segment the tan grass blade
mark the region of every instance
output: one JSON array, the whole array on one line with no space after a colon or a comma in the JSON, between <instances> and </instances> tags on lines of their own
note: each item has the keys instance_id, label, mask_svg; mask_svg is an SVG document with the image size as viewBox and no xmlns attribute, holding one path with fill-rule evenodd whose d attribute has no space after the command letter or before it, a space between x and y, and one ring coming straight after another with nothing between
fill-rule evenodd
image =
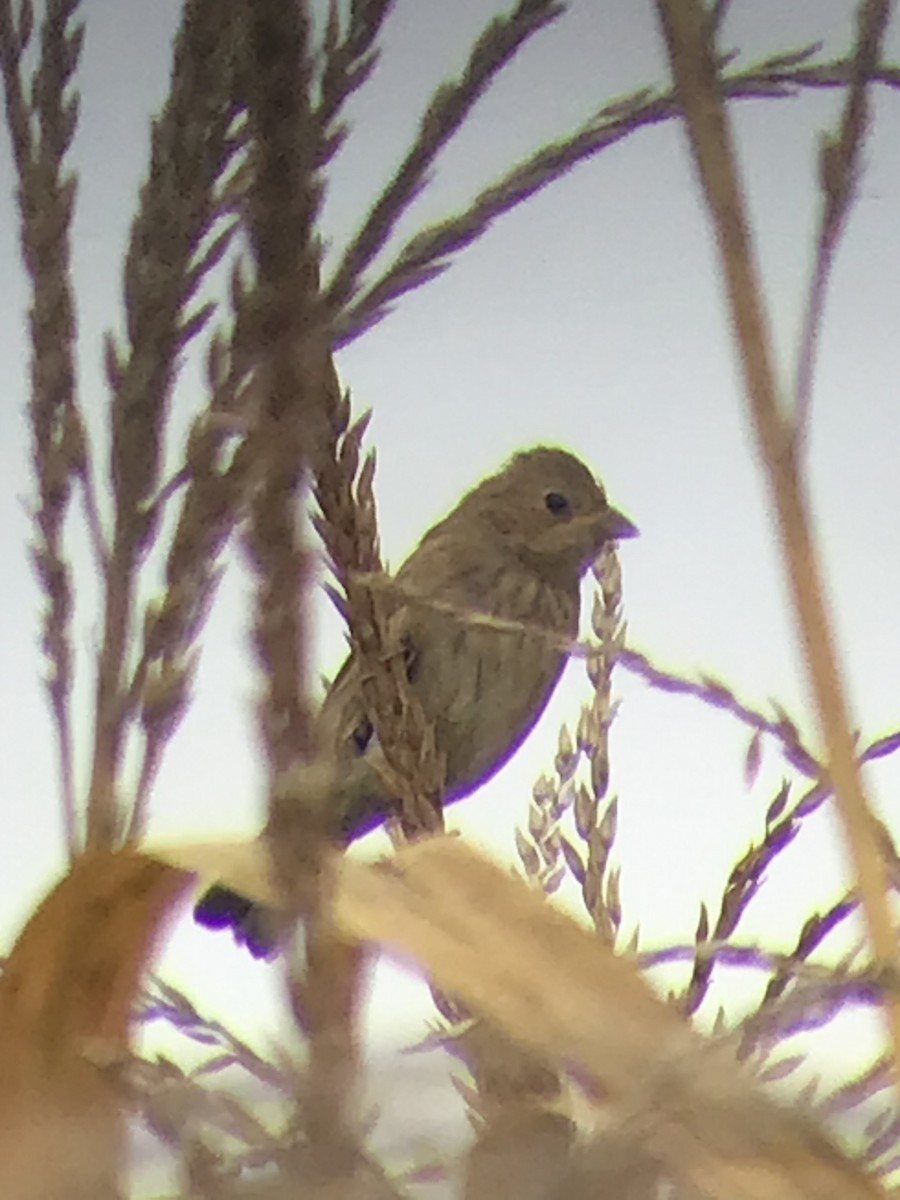
<instances>
[{"instance_id":1,"label":"tan grass blade","mask_svg":"<svg viewBox=\"0 0 900 1200\"><path fill-rule=\"evenodd\" d=\"M219 883L260 904L276 906L278 902L278 891L271 860L264 843L260 838L249 841L245 840L168 844L147 843L144 847L146 853L171 866L198 876L202 883Z\"/></svg>"},{"instance_id":2,"label":"tan grass blade","mask_svg":"<svg viewBox=\"0 0 900 1200\"><path fill-rule=\"evenodd\" d=\"M119 1195L119 1178L126 1147L121 1097L111 1082L110 1069L127 1051L130 1016L141 972L162 918L188 881L186 874L137 853L97 851L77 858L69 872L36 909L12 949L0 982L0 1195L25 1200L61 1196L69 1200L105 1200Z\"/></svg>"},{"instance_id":3,"label":"tan grass blade","mask_svg":"<svg viewBox=\"0 0 900 1200\"><path fill-rule=\"evenodd\" d=\"M614 1116L645 1131L646 1148L678 1186L704 1198L785 1200L872 1197L883 1194L798 1115L767 1101L723 1054L714 1052L677 1014L654 995L630 964L611 953L593 934L550 905L541 893L478 855L458 839L436 838L403 848L391 860L373 867L344 859L337 863L336 924L350 937L374 941L417 961L440 987L550 1061L563 1063L612 1103Z\"/></svg>"},{"instance_id":4,"label":"tan grass blade","mask_svg":"<svg viewBox=\"0 0 900 1200\"><path fill-rule=\"evenodd\" d=\"M337 855L332 858L335 927L351 941L377 942L391 952L417 961L436 985L548 1063L567 1067L594 1093L609 1100L612 1128L641 1129L642 1151L689 1194L725 1200L830 1200L876 1197L884 1194L799 1114L770 1102L740 1071L733 1059L696 1034L676 1010L659 1000L630 963L612 953L595 935L552 906L542 892L479 855L457 838L436 837L401 848L392 858L371 866ZM275 896L271 869L262 842L194 844L156 849L169 863L221 881L264 903Z\"/></svg>"}]
</instances>

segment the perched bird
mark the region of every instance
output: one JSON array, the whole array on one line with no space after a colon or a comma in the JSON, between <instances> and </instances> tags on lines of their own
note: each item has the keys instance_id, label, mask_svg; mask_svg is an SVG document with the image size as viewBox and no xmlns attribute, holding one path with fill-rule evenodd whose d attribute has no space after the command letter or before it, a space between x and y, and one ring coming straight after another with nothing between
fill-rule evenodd
<instances>
[{"instance_id":1,"label":"perched bird","mask_svg":"<svg viewBox=\"0 0 900 1200\"><path fill-rule=\"evenodd\" d=\"M445 804L465 796L491 777L518 748L542 713L566 662L565 641L577 636L581 577L605 543L637 535L636 527L608 502L602 487L578 458L558 448L539 447L516 454L500 471L479 483L426 535L395 576L403 607L398 612L411 687L435 729L436 745L446 758ZM338 780L333 801L335 838L346 844L382 823L396 806L376 766L381 752L363 701L358 664L351 654L332 683L317 719L317 744L334 757ZM271 939L253 904L225 887L213 887L199 900L194 917L209 928L229 927L257 956L271 950ZM472 613L500 619L498 628L471 618Z\"/></svg>"}]
</instances>

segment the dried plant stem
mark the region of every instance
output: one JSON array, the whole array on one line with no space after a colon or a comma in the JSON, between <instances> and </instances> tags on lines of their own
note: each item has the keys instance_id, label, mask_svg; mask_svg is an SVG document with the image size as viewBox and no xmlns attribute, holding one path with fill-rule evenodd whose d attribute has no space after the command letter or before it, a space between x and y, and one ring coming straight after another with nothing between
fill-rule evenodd
<instances>
[{"instance_id":1,"label":"dried plant stem","mask_svg":"<svg viewBox=\"0 0 900 1200\"><path fill-rule=\"evenodd\" d=\"M786 761L818 786L823 784L823 766L803 742L796 723L781 706L773 702L774 716L769 716L741 699L732 687L716 677L704 674L691 678L662 667L646 652L633 646L620 646L616 652L616 663L661 691L690 696L714 708L727 712L758 734L765 734L776 740ZM575 657L589 659L596 654L596 642L592 640L575 640L558 636L539 626L516 620L504 618L433 599L428 601L436 610L452 615L458 620L478 627L513 632L526 631L533 636L540 636L562 651ZM893 730L874 740L859 753L859 761L864 764L900 751L900 730ZM353 573L353 578L374 592L390 593L400 600L404 595L403 589L384 572L361 570Z\"/></svg>"},{"instance_id":2,"label":"dried plant stem","mask_svg":"<svg viewBox=\"0 0 900 1200\"><path fill-rule=\"evenodd\" d=\"M247 104L253 171L248 188L249 232L256 269L256 309L261 403L257 426L249 438L254 457L247 540L257 578L253 633L265 684L258 715L269 764L269 831L274 864L289 914L305 919L306 970L291 970L288 992L296 1017L308 1038L309 1060L299 1109L316 1183L333 1186L360 1157L354 1126L354 1084L357 1072L356 1018L362 952L336 936L331 915L330 875L321 861L328 831L321 819L330 781L319 766L306 684L308 590L311 583L310 557L301 540L300 517L307 465L313 462L315 445L325 426L332 372L319 295L315 222L319 201L317 125L311 108L310 16L305 5L281 0L248 0L243 6L245 58L242 82Z\"/></svg>"},{"instance_id":3,"label":"dried plant stem","mask_svg":"<svg viewBox=\"0 0 900 1200\"><path fill-rule=\"evenodd\" d=\"M791 595L827 753L828 765L846 835L874 956L879 968L892 971L896 960L896 940L888 904L888 880L857 769L855 750L812 534L807 501L793 439L779 404L759 286L723 101L707 36L704 8L695 0L657 0L659 15L696 162L718 238L731 317L739 345L751 419L768 478L771 497L776 513ZM895 1067L900 1073L900 998L889 996L884 1006L894 1049Z\"/></svg>"},{"instance_id":4,"label":"dried plant stem","mask_svg":"<svg viewBox=\"0 0 900 1200\"><path fill-rule=\"evenodd\" d=\"M258 457L249 538L258 578L255 637L267 687L260 711L264 741L269 755L273 787L298 762L313 756L308 703L303 694L304 639L302 625L302 600L309 575L307 556L300 546L298 520L309 434L315 428L323 381L325 343L321 326L316 331L317 267L312 237L319 196L308 111L307 17L298 5L263 3L246 6L246 30L249 52L244 74L251 133L256 161L249 197L250 237L257 269L257 336L265 357L260 366L261 413L252 437Z\"/></svg>"},{"instance_id":5,"label":"dried plant stem","mask_svg":"<svg viewBox=\"0 0 900 1200\"><path fill-rule=\"evenodd\" d=\"M309 1035L309 1060L303 1083L303 1119L316 1178L326 1181L340 1180L355 1172L362 1160L361 1149L354 1127L357 1115L355 1102L359 1051L356 1041L356 1021L361 999L364 948L337 938L329 920L317 919L307 923L306 980L300 996L302 1025Z\"/></svg>"},{"instance_id":6,"label":"dried plant stem","mask_svg":"<svg viewBox=\"0 0 900 1200\"><path fill-rule=\"evenodd\" d=\"M837 247L855 196L859 159L867 129L869 112L868 87L879 64L880 53L891 9L890 0L863 0L857 11L857 45L852 58L845 105L837 136L823 138L820 150L820 183L822 190L822 208L815 260L800 340L795 385L794 438L801 448L808 432L818 340L823 318L827 288Z\"/></svg>"},{"instance_id":7,"label":"dried plant stem","mask_svg":"<svg viewBox=\"0 0 900 1200\"><path fill-rule=\"evenodd\" d=\"M83 505L87 530L97 572L101 577L106 575L109 558L109 548L99 507L97 487L94 472L94 461L87 445L87 435L82 422L80 438L83 449L80 458L79 472Z\"/></svg>"},{"instance_id":8,"label":"dried plant stem","mask_svg":"<svg viewBox=\"0 0 900 1200\"><path fill-rule=\"evenodd\" d=\"M595 640L575 643L549 635L561 648L584 657L592 691L591 702L583 706L578 721L576 745L566 724L560 728L555 761L556 778L543 774L535 783L529 810L527 830L516 829L517 851L527 877L538 883L548 895L558 889L567 868L581 887L585 905L599 934L609 946L615 942L621 916L618 894L618 870L610 870L610 855L617 825L617 798L610 798L601 814L601 806L607 799L609 780L609 731L618 708L612 698L611 675L624 643L625 629L621 609L621 570L614 544L603 549L592 570L598 585L591 617ZM586 861L576 846L562 835L559 822L568 808L574 807L576 831L587 847ZM590 787L575 781L581 759L586 759L590 769ZM462 612L458 619L479 624L486 614Z\"/></svg>"}]
</instances>

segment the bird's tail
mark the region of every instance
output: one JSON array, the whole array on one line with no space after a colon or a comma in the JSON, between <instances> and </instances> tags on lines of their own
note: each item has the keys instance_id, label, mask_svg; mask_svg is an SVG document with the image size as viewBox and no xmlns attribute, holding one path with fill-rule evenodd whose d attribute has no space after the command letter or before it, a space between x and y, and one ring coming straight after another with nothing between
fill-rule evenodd
<instances>
[{"instance_id":1,"label":"bird's tail","mask_svg":"<svg viewBox=\"0 0 900 1200\"><path fill-rule=\"evenodd\" d=\"M201 896L194 909L194 918L198 924L210 929L230 929L239 945L245 945L255 958L272 958L279 949L279 923L273 910L254 902L222 885L214 885Z\"/></svg>"}]
</instances>

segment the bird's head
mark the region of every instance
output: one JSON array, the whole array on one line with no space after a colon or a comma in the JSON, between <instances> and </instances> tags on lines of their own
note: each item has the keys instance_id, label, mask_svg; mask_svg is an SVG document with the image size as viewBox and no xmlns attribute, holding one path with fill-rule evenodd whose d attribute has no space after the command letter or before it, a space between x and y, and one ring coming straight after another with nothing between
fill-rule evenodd
<instances>
[{"instance_id":1,"label":"bird's head","mask_svg":"<svg viewBox=\"0 0 900 1200\"><path fill-rule=\"evenodd\" d=\"M596 557L604 543L637 536L637 529L625 515L609 504L604 489L578 457L559 448L539 447L516 454L500 472L482 482L464 501L516 557L539 571L543 576L567 582L579 576Z\"/></svg>"}]
</instances>

